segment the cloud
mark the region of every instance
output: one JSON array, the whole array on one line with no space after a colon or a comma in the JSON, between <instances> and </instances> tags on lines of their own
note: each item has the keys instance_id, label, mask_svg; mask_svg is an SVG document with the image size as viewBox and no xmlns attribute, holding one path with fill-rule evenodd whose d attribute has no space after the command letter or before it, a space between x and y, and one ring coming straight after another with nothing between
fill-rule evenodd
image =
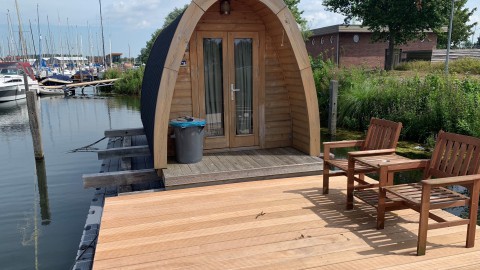
<instances>
[{"instance_id":1,"label":"cloud","mask_svg":"<svg viewBox=\"0 0 480 270\"><path fill-rule=\"evenodd\" d=\"M339 24L343 23L344 17L342 15L327 11L325 7L322 3L322 1L314 0L304 0L299 2L301 3L298 5L299 9L304 11L302 15L307 20L309 25L311 29L332 25Z\"/></svg>"},{"instance_id":2,"label":"cloud","mask_svg":"<svg viewBox=\"0 0 480 270\"><path fill-rule=\"evenodd\" d=\"M190 2L187 0L170 1L160 0L140 0L118 1L114 1L110 0L106 7L105 17L109 23L118 25L119 24L124 25L125 28L130 29L140 29L157 28L162 27L165 16L172 11L176 7L181 7Z\"/></svg>"}]
</instances>

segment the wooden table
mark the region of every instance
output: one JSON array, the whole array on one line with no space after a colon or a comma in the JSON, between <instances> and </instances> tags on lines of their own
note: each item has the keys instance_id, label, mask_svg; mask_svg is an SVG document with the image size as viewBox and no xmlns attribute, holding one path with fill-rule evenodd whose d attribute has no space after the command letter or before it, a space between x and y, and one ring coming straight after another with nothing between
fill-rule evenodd
<instances>
[{"instance_id":1,"label":"wooden table","mask_svg":"<svg viewBox=\"0 0 480 270\"><path fill-rule=\"evenodd\" d=\"M391 196L387 197L383 187L393 185L394 175L395 172L403 171L412 168L411 163L425 162L422 160L414 160L394 154L387 154L389 155L367 156L353 158L353 162L351 162L354 167L356 162L357 163L371 167L375 169L379 175L379 181L378 185L372 185L374 188L363 188L354 186L355 176L352 174L348 174L347 185L347 206L351 203L353 206L353 195L363 201L371 205L377 209L377 229L383 229L384 227L385 211L390 211L405 208L403 200L395 196ZM408 164L411 166L403 166Z\"/></svg>"}]
</instances>

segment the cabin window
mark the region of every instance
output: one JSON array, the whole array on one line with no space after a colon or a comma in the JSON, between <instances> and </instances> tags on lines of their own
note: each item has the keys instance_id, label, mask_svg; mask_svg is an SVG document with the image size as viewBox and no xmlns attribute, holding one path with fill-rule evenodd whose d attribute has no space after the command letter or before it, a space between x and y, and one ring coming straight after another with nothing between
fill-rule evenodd
<instances>
[{"instance_id":1,"label":"cabin window","mask_svg":"<svg viewBox=\"0 0 480 270\"><path fill-rule=\"evenodd\" d=\"M13 79L8 81L6 82L8 83L19 82L23 82L22 81L21 79Z\"/></svg>"},{"instance_id":2,"label":"cabin window","mask_svg":"<svg viewBox=\"0 0 480 270\"><path fill-rule=\"evenodd\" d=\"M224 118L223 75L223 40L220 38L206 38L203 40L204 58L205 104L206 119L205 136L223 136L225 132L224 129Z\"/></svg>"}]
</instances>

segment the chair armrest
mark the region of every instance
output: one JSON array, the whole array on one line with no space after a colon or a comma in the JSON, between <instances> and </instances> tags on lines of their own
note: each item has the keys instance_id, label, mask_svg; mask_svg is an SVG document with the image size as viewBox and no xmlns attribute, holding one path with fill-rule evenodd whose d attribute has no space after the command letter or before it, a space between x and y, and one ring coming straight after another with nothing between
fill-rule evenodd
<instances>
[{"instance_id":1,"label":"chair armrest","mask_svg":"<svg viewBox=\"0 0 480 270\"><path fill-rule=\"evenodd\" d=\"M466 185L474 183L476 181L480 181L480 174L476 174L474 175L470 175L451 177L433 179L423 180L421 181L422 185L429 185L432 187L437 187L453 185Z\"/></svg>"},{"instance_id":2,"label":"chair armrest","mask_svg":"<svg viewBox=\"0 0 480 270\"><path fill-rule=\"evenodd\" d=\"M380 177L380 181L379 183L380 187L384 187L388 185L393 185L393 176L396 172L407 171L411 170L424 169L428 167L430 160L424 159L422 160L418 159L416 160L402 160L385 163L378 164L380 169L379 171L380 175L392 175L392 177L384 178L386 177Z\"/></svg>"},{"instance_id":3,"label":"chair armrest","mask_svg":"<svg viewBox=\"0 0 480 270\"><path fill-rule=\"evenodd\" d=\"M346 140L342 141L326 142L323 143L324 147L328 146L330 148L338 148L355 147L359 147L363 145L364 141L365 140Z\"/></svg>"},{"instance_id":4,"label":"chair armrest","mask_svg":"<svg viewBox=\"0 0 480 270\"><path fill-rule=\"evenodd\" d=\"M386 169L389 173L393 172L397 172L409 170L424 169L428 167L429 163L430 160L426 159L417 159L413 160L403 160L397 163L390 163L380 164L380 169Z\"/></svg>"},{"instance_id":5,"label":"chair armrest","mask_svg":"<svg viewBox=\"0 0 480 270\"><path fill-rule=\"evenodd\" d=\"M395 153L395 148L391 148L387 149L383 149L371 150L358 151L354 151L348 152L348 156L351 157L356 157L371 156L380 155L391 154Z\"/></svg>"},{"instance_id":6,"label":"chair armrest","mask_svg":"<svg viewBox=\"0 0 480 270\"><path fill-rule=\"evenodd\" d=\"M343 140L345 141L325 142L323 143L324 147L324 153L323 158L324 160L328 160L331 158L330 153L330 149L337 148L355 147L359 147L363 145L364 141L365 140Z\"/></svg>"}]
</instances>

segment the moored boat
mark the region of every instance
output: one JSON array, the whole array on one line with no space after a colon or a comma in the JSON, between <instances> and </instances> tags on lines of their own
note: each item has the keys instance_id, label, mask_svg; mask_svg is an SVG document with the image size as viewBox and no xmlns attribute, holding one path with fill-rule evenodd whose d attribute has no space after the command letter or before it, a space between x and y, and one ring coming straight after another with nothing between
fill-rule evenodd
<instances>
[{"instance_id":1,"label":"moored boat","mask_svg":"<svg viewBox=\"0 0 480 270\"><path fill-rule=\"evenodd\" d=\"M53 75L48 77L41 81L41 84L48 86L53 85L63 85L73 83L73 82L70 77L65 75L59 74L53 74Z\"/></svg>"},{"instance_id":2,"label":"moored boat","mask_svg":"<svg viewBox=\"0 0 480 270\"><path fill-rule=\"evenodd\" d=\"M0 64L0 102L11 101L26 98L26 89L23 74L27 74L27 77L29 90L34 91L38 94L39 88L38 82L35 80L34 73L29 63L21 62L4 62Z\"/></svg>"},{"instance_id":3,"label":"moored boat","mask_svg":"<svg viewBox=\"0 0 480 270\"><path fill-rule=\"evenodd\" d=\"M61 89L51 89L47 88L41 87L39 89L39 95L64 95L65 93L65 91Z\"/></svg>"}]
</instances>

